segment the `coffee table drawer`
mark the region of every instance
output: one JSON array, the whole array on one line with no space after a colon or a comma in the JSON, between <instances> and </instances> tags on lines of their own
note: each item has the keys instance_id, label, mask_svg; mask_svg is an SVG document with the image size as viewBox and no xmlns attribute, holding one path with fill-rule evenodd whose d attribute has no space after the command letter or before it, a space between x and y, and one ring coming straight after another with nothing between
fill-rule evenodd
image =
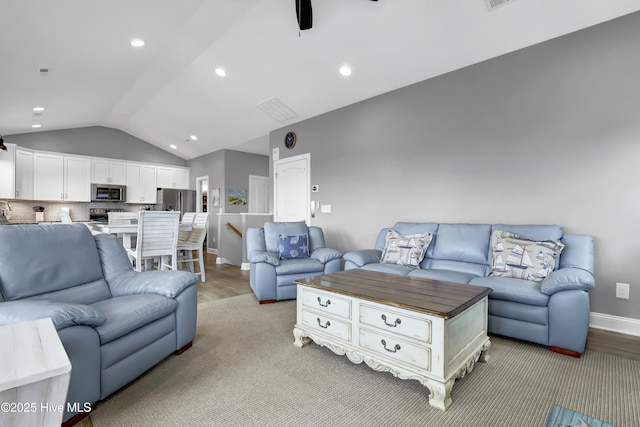
<instances>
[{"instance_id":1,"label":"coffee table drawer","mask_svg":"<svg viewBox=\"0 0 640 427\"><path fill-rule=\"evenodd\" d=\"M360 323L376 327L394 334L398 334L415 339L430 345L432 338L432 325L430 320L409 315L405 312L397 311L386 308L382 308L366 304L360 304Z\"/></svg>"},{"instance_id":2,"label":"coffee table drawer","mask_svg":"<svg viewBox=\"0 0 640 427\"><path fill-rule=\"evenodd\" d=\"M331 335L344 341L351 342L351 327L350 323L344 322L331 317L310 311L304 310L302 312L302 324L315 330Z\"/></svg>"},{"instance_id":3,"label":"coffee table drawer","mask_svg":"<svg viewBox=\"0 0 640 427\"><path fill-rule=\"evenodd\" d=\"M330 294L304 288L302 292L302 301L304 305L313 309L321 312L339 316L347 319L351 319L351 302L350 300L338 297L334 294Z\"/></svg>"},{"instance_id":4,"label":"coffee table drawer","mask_svg":"<svg viewBox=\"0 0 640 427\"><path fill-rule=\"evenodd\" d=\"M396 337L383 334L367 329L360 329L359 340L360 346L373 351L388 358L411 365L429 371L431 370L431 349L415 345Z\"/></svg>"}]
</instances>

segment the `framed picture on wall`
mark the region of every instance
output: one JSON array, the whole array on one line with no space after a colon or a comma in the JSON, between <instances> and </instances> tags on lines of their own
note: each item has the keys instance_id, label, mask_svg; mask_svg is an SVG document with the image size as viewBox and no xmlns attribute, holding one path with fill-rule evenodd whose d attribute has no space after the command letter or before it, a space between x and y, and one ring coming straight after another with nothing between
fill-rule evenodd
<instances>
[{"instance_id":1,"label":"framed picture on wall","mask_svg":"<svg viewBox=\"0 0 640 427\"><path fill-rule=\"evenodd\" d=\"M247 191L243 190L229 189L228 192L228 203L232 205L246 205L247 203Z\"/></svg>"}]
</instances>

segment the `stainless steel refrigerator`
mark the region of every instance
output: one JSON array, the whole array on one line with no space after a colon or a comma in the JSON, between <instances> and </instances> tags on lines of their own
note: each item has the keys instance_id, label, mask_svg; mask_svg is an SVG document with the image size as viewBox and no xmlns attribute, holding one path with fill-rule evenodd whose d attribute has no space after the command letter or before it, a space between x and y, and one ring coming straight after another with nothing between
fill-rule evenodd
<instances>
[{"instance_id":1,"label":"stainless steel refrigerator","mask_svg":"<svg viewBox=\"0 0 640 427\"><path fill-rule=\"evenodd\" d=\"M155 211L181 211L181 216L186 212L196 212L196 191L190 190L162 189L157 189L157 203L155 207Z\"/></svg>"}]
</instances>

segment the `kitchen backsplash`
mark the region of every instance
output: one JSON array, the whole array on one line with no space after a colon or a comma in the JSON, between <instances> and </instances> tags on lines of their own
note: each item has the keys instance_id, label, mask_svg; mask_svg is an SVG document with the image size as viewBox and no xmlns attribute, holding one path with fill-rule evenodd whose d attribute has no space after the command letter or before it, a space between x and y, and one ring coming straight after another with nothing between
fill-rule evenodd
<instances>
[{"instance_id":1,"label":"kitchen backsplash","mask_svg":"<svg viewBox=\"0 0 640 427\"><path fill-rule=\"evenodd\" d=\"M89 208L123 209L128 212L137 212L140 208L149 206L153 209L153 205L138 205L122 203L106 202L76 203L55 202L33 201L10 201L11 210L7 211L3 205L0 205L8 220L13 223L17 223L22 222L27 223L36 222L36 214L33 210L33 206L40 206L44 207L44 217L43 221L50 221L55 222L60 221L59 212L62 208L68 208L72 221L89 221Z\"/></svg>"}]
</instances>

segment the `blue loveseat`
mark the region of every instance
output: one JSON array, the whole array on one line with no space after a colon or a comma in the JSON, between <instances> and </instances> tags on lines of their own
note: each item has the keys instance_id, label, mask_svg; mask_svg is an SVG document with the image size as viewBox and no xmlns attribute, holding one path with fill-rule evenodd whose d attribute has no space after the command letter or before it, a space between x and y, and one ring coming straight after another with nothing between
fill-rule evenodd
<instances>
[{"instance_id":1,"label":"blue loveseat","mask_svg":"<svg viewBox=\"0 0 640 427\"><path fill-rule=\"evenodd\" d=\"M590 305L588 292L595 287L594 272L594 248L591 236L578 234L563 233L558 225L457 224L397 222L392 228L383 228L378 235L374 248L349 252L344 255L345 270L357 268L459 283L489 287L493 290L489 297L489 333L516 338L548 346L553 350L578 356L584 351L588 332ZM498 230L508 232L537 241L556 241L564 245L552 271L541 282L511 277L492 277L492 234ZM431 241L418 267L380 262L389 230L394 230L401 235L407 235L431 233Z\"/></svg>"},{"instance_id":2,"label":"blue loveseat","mask_svg":"<svg viewBox=\"0 0 640 427\"><path fill-rule=\"evenodd\" d=\"M83 416L70 409L84 410L86 403L92 404L105 398L133 380L171 354L188 348L195 337L197 304L196 277L193 273L166 271L135 272L121 243L112 235L92 235L88 228L81 224L57 224L53 225L0 225L0 325L51 317L72 365L70 382L63 420L70 423Z\"/></svg>"},{"instance_id":3,"label":"blue loveseat","mask_svg":"<svg viewBox=\"0 0 640 427\"><path fill-rule=\"evenodd\" d=\"M309 277L333 273L342 270L342 253L334 249L325 247L324 233L320 227L308 226L304 221L298 222L266 222L262 228L248 228L247 233L247 258L250 263L250 285L260 303L266 303L289 299L295 299L297 294L297 286L293 281ZM282 246L280 238L284 236L302 236L306 234L307 254L296 258L289 258L282 254Z\"/></svg>"}]
</instances>

